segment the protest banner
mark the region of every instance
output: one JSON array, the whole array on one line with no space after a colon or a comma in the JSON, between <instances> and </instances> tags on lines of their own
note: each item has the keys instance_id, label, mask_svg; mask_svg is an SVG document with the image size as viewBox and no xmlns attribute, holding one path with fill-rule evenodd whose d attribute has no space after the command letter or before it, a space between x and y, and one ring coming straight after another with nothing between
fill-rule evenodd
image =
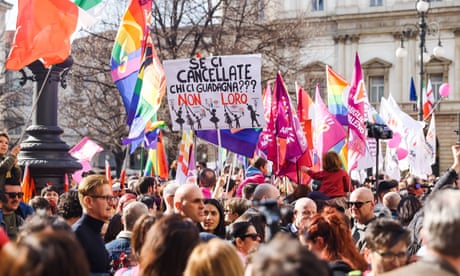
<instances>
[{"instance_id":1,"label":"protest banner","mask_svg":"<svg viewBox=\"0 0 460 276\"><path fill-rule=\"evenodd\" d=\"M167 85L167 97L173 130L177 131L188 130L217 129L246 128L257 128L265 126L261 87L261 55L236 55L232 56L218 56L172 60L167 60L163 62Z\"/></svg>"}]
</instances>

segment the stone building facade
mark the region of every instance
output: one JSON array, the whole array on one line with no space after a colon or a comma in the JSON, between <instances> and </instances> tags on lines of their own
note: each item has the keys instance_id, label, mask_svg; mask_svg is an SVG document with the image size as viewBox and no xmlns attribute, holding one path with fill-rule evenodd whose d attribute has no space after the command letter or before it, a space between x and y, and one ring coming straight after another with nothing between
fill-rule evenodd
<instances>
[{"instance_id":1,"label":"stone building facade","mask_svg":"<svg viewBox=\"0 0 460 276\"><path fill-rule=\"evenodd\" d=\"M379 111L379 103L382 96L386 98L391 94L405 112L417 119L418 114L416 102L410 101L410 80L412 76L416 85L417 97L420 97L420 70L419 57L420 53L419 20L415 0L285 0L272 3L271 12L264 12L264 18L268 20L293 18L302 14L306 17L309 28L313 27L318 30L315 38L309 41L305 49L290 49L290 51L303 51L304 72L297 76L299 83L303 83L307 91L314 91L318 78L325 88L325 66L328 65L351 82L355 53L359 54L369 98L374 107ZM431 0L430 8L426 16L427 26L426 47L430 60L424 64L424 80L430 79L433 87L435 99L439 99L439 85L448 82L452 88L449 97L440 101L435 110L438 145L439 169L441 173L452 165L452 156L450 148L458 140L454 130L459 129L460 95L460 23L457 18L460 11L460 0ZM431 51L441 42L444 50L443 56L434 56ZM395 52L401 45L401 40L408 55L404 58L397 57Z\"/></svg>"}]
</instances>

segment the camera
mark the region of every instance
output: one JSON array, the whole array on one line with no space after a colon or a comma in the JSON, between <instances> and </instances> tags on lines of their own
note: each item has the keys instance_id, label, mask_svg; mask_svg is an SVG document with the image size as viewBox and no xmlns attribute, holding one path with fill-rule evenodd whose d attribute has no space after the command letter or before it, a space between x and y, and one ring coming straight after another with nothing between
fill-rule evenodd
<instances>
[{"instance_id":1,"label":"camera","mask_svg":"<svg viewBox=\"0 0 460 276\"><path fill-rule=\"evenodd\" d=\"M257 206L259 211L263 216L266 224L265 237L265 241L271 240L280 229L279 224L281 217L281 213L277 200L273 199L267 199L256 202L253 202L254 206Z\"/></svg>"},{"instance_id":2,"label":"camera","mask_svg":"<svg viewBox=\"0 0 460 276\"><path fill-rule=\"evenodd\" d=\"M366 122L367 133L367 137L384 140L393 138L393 133L392 131L387 125L383 124L374 123Z\"/></svg>"}]
</instances>

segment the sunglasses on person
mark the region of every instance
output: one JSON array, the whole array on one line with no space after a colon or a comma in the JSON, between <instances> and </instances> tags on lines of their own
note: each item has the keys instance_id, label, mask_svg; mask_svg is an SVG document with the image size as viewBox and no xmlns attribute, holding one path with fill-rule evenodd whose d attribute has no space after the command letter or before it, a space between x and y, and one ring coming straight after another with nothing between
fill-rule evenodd
<instances>
[{"instance_id":1,"label":"sunglasses on person","mask_svg":"<svg viewBox=\"0 0 460 276\"><path fill-rule=\"evenodd\" d=\"M347 202L348 209L349 207L350 209L353 205L358 209L360 209L363 205L371 202L370 199L369 201L365 201L363 202L359 201L353 202L351 201Z\"/></svg>"},{"instance_id":2,"label":"sunglasses on person","mask_svg":"<svg viewBox=\"0 0 460 276\"><path fill-rule=\"evenodd\" d=\"M22 198L24 194L23 192L8 192L4 193L10 198L12 198L12 199L17 197Z\"/></svg>"},{"instance_id":3,"label":"sunglasses on person","mask_svg":"<svg viewBox=\"0 0 460 276\"><path fill-rule=\"evenodd\" d=\"M248 237L252 239L253 241L257 241L260 237L260 235L256 233L252 233L250 234L246 234L240 237L243 239L247 238Z\"/></svg>"}]
</instances>

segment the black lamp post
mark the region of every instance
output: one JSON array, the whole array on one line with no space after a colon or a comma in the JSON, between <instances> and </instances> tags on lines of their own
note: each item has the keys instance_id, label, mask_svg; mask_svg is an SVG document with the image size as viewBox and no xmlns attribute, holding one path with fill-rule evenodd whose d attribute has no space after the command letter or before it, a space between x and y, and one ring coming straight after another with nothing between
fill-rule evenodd
<instances>
[{"instance_id":1,"label":"black lamp post","mask_svg":"<svg viewBox=\"0 0 460 276\"><path fill-rule=\"evenodd\" d=\"M34 94L34 103L36 100L36 108L33 113L32 119L32 123L27 129L28 138L21 143L21 150L18 156L20 166L24 168L28 164L31 176L35 181L37 193L49 183L56 187L62 191L64 187L65 174L69 174L82 168L80 163L68 153L70 148L59 136L64 132L58 125L57 117L58 105L58 92L59 84L64 87L66 86L66 75L68 71L73 63L73 59L69 56L64 62L54 65L49 69L45 68L42 63L38 60L28 65L28 68L33 72L33 77L24 77L23 84L29 79L37 82Z\"/></svg>"},{"instance_id":2,"label":"black lamp post","mask_svg":"<svg viewBox=\"0 0 460 276\"><path fill-rule=\"evenodd\" d=\"M419 16L419 21L418 28L419 26L420 45L419 43L420 51L420 92L418 116L418 120L421 121L423 120L423 98L424 76L424 59L426 32L427 27L426 20L426 15L430 7L430 3L426 1L422 0L418 0L416 4L417 11Z\"/></svg>"},{"instance_id":3,"label":"black lamp post","mask_svg":"<svg viewBox=\"0 0 460 276\"><path fill-rule=\"evenodd\" d=\"M424 64L428 62L431 58L426 49L426 35L438 35L438 45L433 50L433 54L440 57L444 55L444 50L441 43L439 23L435 22L426 23L426 17L430 8L430 2L426 0L416 0L416 7L419 18L418 24L403 24L401 32L401 42L400 46L396 51L396 56L399 58L404 58L408 55L406 48L404 48L404 41L414 37L418 33L420 40L419 48L420 52L419 60L420 66L420 88L418 100L419 107L418 108L418 120L423 121L423 92L425 71L424 70Z\"/></svg>"}]
</instances>

